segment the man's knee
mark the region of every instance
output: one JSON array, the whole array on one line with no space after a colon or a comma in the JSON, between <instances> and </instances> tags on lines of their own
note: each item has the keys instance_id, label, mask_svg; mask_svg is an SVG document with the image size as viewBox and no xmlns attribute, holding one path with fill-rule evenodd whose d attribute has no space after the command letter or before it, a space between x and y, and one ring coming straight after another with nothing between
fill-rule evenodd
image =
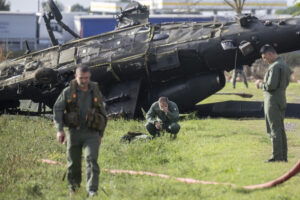
<instances>
[{"instance_id":1,"label":"man's knee","mask_svg":"<svg viewBox=\"0 0 300 200\"><path fill-rule=\"evenodd\" d=\"M177 123L172 123L169 127L171 134L177 134L178 133L180 129L180 125Z\"/></svg>"},{"instance_id":2,"label":"man's knee","mask_svg":"<svg viewBox=\"0 0 300 200\"><path fill-rule=\"evenodd\" d=\"M156 129L154 124L148 122L145 126L146 126L147 131L152 135L158 134L157 133L157 129Z\"/></svg>"},{"instance_id":3,"label":"man's knee","mask_svg":"<svg viewBox=\"0 0 300 200\"><path fill-rule=\"evenodd\" d=\"M155 129L155 128L154 124L148 122L148 124L147 122L145 126L148 131L151 130Z\"/></svg>"},{"instance_id":4,"label":"man's knee","mask_svg":"<svg viewBox=\"0 0 300 200\"><path fill-rule=\"evenodd\" d=\"M92 173L97 176L100 174L100 169L98 164L97 159L94 158L90 156L87 156L86 159L86 169L88 173Z\"/></svg>"}]
</instances>

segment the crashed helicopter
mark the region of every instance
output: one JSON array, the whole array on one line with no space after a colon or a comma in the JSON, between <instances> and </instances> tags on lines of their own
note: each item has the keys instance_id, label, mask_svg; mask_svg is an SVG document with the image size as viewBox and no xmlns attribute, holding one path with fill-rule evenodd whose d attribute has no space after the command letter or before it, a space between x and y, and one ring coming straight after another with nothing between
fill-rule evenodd
<instances>
[{"instance_id":1,"label":"crashed helicopter","mask_svg":"<svg viewBox=\"0 0 300 200\"><path fill-rule=\"evenodd\" d=\"M149 12L147 8L136 2L132 2L117 16L118 24L114 31L86 38L80 38L62 22L62 16L52 0L48 0L50 10L44 17L53 46L44 50L28 53L20 57L0 63L0 111L17 108L21 99L28 99L52 107L59 94L69 83L73 78L76 65L81 63L89 66L92 74L91 80L98 82L102 92L105 96L106 108L109 115L118 115L131 118L140 115L142 107L145 111L159 96L166 96L177 103L181 112L191 111L195 108L195 104L222 89L225 84L224 70L229 71L238 65L250 65L260 57L259 52L260 47L267 43L273 45L279 53L288 52L300 49L300 19L293 18L282 20L262 20L250 15L240 15L236 17L236 21L223 23L217 22L206 23L194 22L152 24L148 22ZM48 24L51 19L55 19L68 31L77 38L64 44L58 44Z\"/></svg>"}]
</instances>

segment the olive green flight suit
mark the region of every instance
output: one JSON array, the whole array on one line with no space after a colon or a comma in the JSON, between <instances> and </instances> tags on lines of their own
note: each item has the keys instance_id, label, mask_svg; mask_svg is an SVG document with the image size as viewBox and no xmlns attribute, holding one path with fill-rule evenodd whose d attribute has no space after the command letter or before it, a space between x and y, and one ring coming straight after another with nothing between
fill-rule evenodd
<instances>
[{"instance_id":1,"label":"olive green flight suit","mask_svg":"<svg viewBox=\"0 0 300 200\"><path fill-rule=\"evenodd\" d=\"M285 130L284 125L284 121L286 106L286 88L288 87L290 79L291 71L285 62L279 57L269 66L269 67L264 77L264 81L259 86L264 92L264 108L267 132L270 135L273 147L272 158L276 160L287 160L287 142Z\"/></svg>"},{"instance_id":2,"label":"olive green flight suit","mask_svg":"<svg viewBox=\"0 0 300 200\"><path fill-rule=\"evenodd\" d=\"M157 130L154 124L157 121L161 123L162 124L162 128L171 133L172 134L176 134L178 133L180 129L180 125L177 123L179 119L179 111L177 106L176 103L172 102L173 101L168 101L168 113L166 114L161 110L160 110L158 101L153 103L146 115L146 119L147 123L146 124L146 128L151 135L154 136L158 135L159 137L160 133L159 130Z\"/></svg>"},{"instance_id":3,"label":"olive green flight suit","mask_svg":"<svg viewBox=\"0 0 300 200\"><path fill-rule=\"evenodd\" d=\"M88 91L82 91L77 88L76 92L77 100L77 104L79 109L80 115L80 126L77 128L69 128L66 135L67 147L68 173L68 180L70 189L74 190L80 186L81 180L81 169L82 147L84 150L84 155L86 166L86 191L98 191L99 178L100 170L97 162L100 143L99 139L103 136L104 131L100 132L93 130L88 129L87 126L86 116L89 108L92 108L93 102L93 98L91 85L90 83ZM64 126L63 121L63 113L66 107L68 98L70 93L70 87L67 87L62 91L55 104L53 109L54 113L54 121L58 131L62 131ZM105 108L100 111L106 116ZM103 105L103 101L99 103Z\"/></svg>"}]
</instances>

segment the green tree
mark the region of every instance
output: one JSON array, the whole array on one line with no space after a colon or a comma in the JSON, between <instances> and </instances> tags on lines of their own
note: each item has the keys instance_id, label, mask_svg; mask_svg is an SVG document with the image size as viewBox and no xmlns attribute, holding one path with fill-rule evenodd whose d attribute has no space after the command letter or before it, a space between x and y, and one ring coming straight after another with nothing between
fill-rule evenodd
<instances>
[{"instance_id":1,"label":"green tree","mask_svg":"<svg viewBox=\"0 0 300 200\"><path fill-rule=\"evenodd\" d=\"M298 15L300 14L300 4L296 4L296 6L289 7L286 9L277 10L275 13L280 15L284 14L291 15L295 15L293 16Z\"/></svg>"},{"instance_id":2,"label":"green tree","mask_svg":"<svg viewBox=\"0 0 300 200\"><path fill-rule=\"evenodd\" d=\"M294 13L293 15L295 16L296 15L300 15L300 3L298 3L300 2L296 3L296 6L299 10Z\"/></svg>"},{"instance_id":3,"label":"green tree","mask_svg":"<svg viewBox=\"0 0 300 200\"><path fill-rule=\"evenodd\" d=\"M7 1L5 0L0 0L0 11L9 11L10 9L10 4L5 2Z\"/></svg>"},{"instance_id":4,"label":"green tree","mask_svg":"<svg viewBox=\"0 0 300 200\"><path fill-rule=\"evenodd\" d=\"M233 1L229 0L224 0L224 2L234 9L237 14L241 14L243 9L243 7L245 3L246 0L231 0Z\"/></svg>"},{"instance_id":5,"label":"green tree","mask_svg":"<svg viewBox=\"0 0 300 200\"><path fill-rule=\"evenodd\" d=\"M88 12L89 10L89 8L84 8L82 5L78 4L74 4L71 8L71 12Z\"/></svg>"}]
</instances>

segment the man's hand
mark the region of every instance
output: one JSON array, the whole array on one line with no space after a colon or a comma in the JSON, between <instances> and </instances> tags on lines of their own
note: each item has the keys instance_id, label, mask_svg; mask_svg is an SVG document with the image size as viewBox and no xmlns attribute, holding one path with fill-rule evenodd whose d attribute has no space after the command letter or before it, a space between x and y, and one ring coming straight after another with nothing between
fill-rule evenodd
<instances>
[{"instance_id":1,"label":"man's hand","mask_svg":"<svg viewBox=\"0 0 300 200\"><path fill-rule=\"evenodd\" d=\"M157 130L162 130L161 124L160 123L156 121L154 124Z\"/></svg>"},{"instance_id":2,"label":"man's hand","mask_svg":"<svg viewBox=\"0 0 300 200\"><path fill-rule=\"evenodd\" d=\"M99 138L99 145L101 145L102 139L101 135Z\"/></svg>"},{"instance_id":3,"label":"man's hand","mask_svg":"<svg viewBox=\"0 0 300 200\"><path fill-rule=\"evenodd\" d=\"M264 82L263 81L259 79L257 81L256 79L255 85L258 90L259 88L260 83Z\"/></svg>"},{"instance_id":4,"label":"man's hand","mask_svg":"<svg viewBox=\"0 0 300 200\"><path fill-rule=\"evenodd\" d=\"M64 144L65 142L65 132L63 131L58 131L57 134L57 139L59 143Z\"/></svg>"},{"instance_id":5,"label":"man's hand","mask_svg":"<svg viewBox=\"0 0 300 200\"><path fill-rule=\"evenodd\" d=\"M166 114L168 113L168 106L166 107L162 107L162 111Z\"/></svg>"},{"instance_id":6,"label":"man's hand","mask_svg":"<svg viewBox=\"0 0 300 200\"><path fill-rule=\"evenodd\" d=\"M166 115L168 112L168 104L164 105L159 105L161 111L162 110Z\"/></svg>"}]
</instances>

